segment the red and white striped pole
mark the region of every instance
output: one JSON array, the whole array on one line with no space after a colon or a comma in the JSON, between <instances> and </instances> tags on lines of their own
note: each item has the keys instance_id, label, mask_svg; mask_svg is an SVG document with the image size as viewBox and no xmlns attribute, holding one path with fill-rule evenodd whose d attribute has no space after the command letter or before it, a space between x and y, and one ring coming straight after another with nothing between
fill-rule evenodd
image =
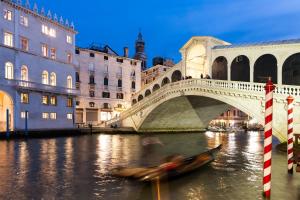
<instances>
[{"instance_id":1,"label":"red and white striped pole","mask_svg":"<svg viewBox=\"0 0 300 200\"><path fill-rule=\"evenodd\" d=\"M265 117L264 138L264 167L263 172L264 170L263 176L264 174L263 181L263 192L265 197L269 198L271 193L271 169L272 149L272 126L273 106L273 92L275 88L274 84L272 82L270 77L266 84L265 89L266 93L265 106Z\"/></svg>"},{"instance_id":2,"label":"red and white striped pole","mask_svg":"<svg viewBox=\"0 0 300 200\"><path fill-rule=\"evenodd\" d=\"M293 136L294 138L293 131L293 102L294 98L292 96L288 96L287 98L288 108L288 130L287 134L288 134L287 150L288 166L288 173L293 174Z\"/></svg>"}]
</instances>

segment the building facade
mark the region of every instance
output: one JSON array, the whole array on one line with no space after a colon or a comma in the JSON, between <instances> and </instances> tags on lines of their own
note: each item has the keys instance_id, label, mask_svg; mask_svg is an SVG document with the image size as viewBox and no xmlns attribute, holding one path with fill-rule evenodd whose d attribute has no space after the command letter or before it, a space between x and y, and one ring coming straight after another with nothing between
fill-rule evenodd
<instances>
[{"instance_id":1,"label":"building facade","mask_svg":"<svg viewBox=\"0 0 300 200\"><path fill-rule=\"evenodd\" d=\"M124 56L120 56L107 46L103 47L97 47L93 46L92 48L76 48L76 58L79 67L76 73L76 85L79 90L80 88L81 93L76 102L76 123L81 124L91 124L99 126L104 125L104 122L118 115L123 111L131 106L131 96L137 91L141 90L141 66L142 62L134 59L128 58L128 49L124 47Z\"/></svg>"},{"instance_id":2,"label":"building facade","mask_svg":"<svg viewBox=\"0 0 300 200\"><path fill-rule=\"evenodd\" d=\"M56 14L52 15L50 11L46 14L43 8L39 11L36 4L32 7L27 0L26 5L22 5L21 1L13 2L8 0L0 1L0 10L1 14L0 19L0 53L0 131L11 130L25 130L25 118L27 118L28 125L28 129L46 129L73 128L75 97L77 93L75 89L75 67L74 63L75 39L76 32L73 24L58 18Z\"/></svg>"},{"instance_id":3,"label":"building facade","mask_svg":"<svg viewBox=\"0 0 300 200\"><path fill-rule=\"evenodd\" d=\"M169 68L172 68L169 66L160 65L156 65L152 67L147 69L148 70L143 71L141 75L142 87L156 80L156 78L160 76L166 72Z\"/></svg>"}]
</instances>

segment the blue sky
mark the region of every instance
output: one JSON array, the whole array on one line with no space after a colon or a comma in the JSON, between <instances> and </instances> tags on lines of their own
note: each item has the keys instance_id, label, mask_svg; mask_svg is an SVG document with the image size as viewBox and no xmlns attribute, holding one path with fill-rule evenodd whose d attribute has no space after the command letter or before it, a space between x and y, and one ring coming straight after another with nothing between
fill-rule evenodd
<instances>
[{"instance_id":1,"label":"blue sky","mask_svg":"<svg viewBox=\"0 0 300 200\"><path fill-rule=\"evenodd\" d=\"M80 32L77 36L77 45L85 47L94 42L101 44L108 44L120 54L122 53L123 46L128 46L130 50L130 55L134 55L134 43L140 27L146 42L146 52L149 58L148 63L152 63L150 59L157 55L174 58L178 62L181 57L178 51L191 36L200 35L211 35L232 43L239 43L265 41L295 38L300 38L300 0L294 0L195 0L151 0L147 1L127 0L87 0L83 1L69 0L35 0L38 4L39 10L43 5L46 10L50 10L74 22L76 29Z\"/></svg>"}]
</instances>

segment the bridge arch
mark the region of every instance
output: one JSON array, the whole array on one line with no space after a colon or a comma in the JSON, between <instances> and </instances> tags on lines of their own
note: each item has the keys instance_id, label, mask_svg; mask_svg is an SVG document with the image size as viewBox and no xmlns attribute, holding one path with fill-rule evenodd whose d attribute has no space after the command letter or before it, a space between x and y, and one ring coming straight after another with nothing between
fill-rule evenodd
<instances>
[{"instance_id":1,"label":"bridge arch","mask_svg":"<svg viewBox=\"0 0 300 200\"><path fill-rule=\"evenodd\" d=\"M254 82L263 83L265 83L268 79L268 77L271 77L273 82L273 83L277 83L277 60L275 56L271 54L264 54L257 59L254 65Z\"/></svg>"},{"instance_id":2,"label":"bridge arch","mask_svg":"<svg viewBox=\"0 0 300 200\"><path fill-rule=\"evenodd\" d=\"M138 97L138 101L144 100L142 99L144 98L143 95L139 95Z\"/></svg>"},{"instance_id":3,"label":"bridge arch","mask_svg":"<svg viewBox=\"0 0 300 200\"><path fill-rule=\"evenodd\" d=\"M8 119L10 126L10 130L12 130L14 129L14 125L13 121L14 117L13 118L14 112L14 106L12 97L7 93L1 90L0 91L0 132L2 132L6 131L6 124ZM9 111L9 117L7 120L6 112L7 108Z\"/></svg>"},{"instance_id":4,"label":"bridge arch","mask_svg":"<svg viewBox=\"0 0 300 200\"><path fill-rule=\"evenodd\" d=\"M166 77L162 80L161 87L162 87L170 83L170 79L167 77Z\"/></svg>"},{"instance_id":5,"label":"bridge arch","mask_svg":"<svg viewBox=\"0 0 300 200\"><path fill-rule=\"evenodd\" d=\"M171 78L172 82L176 82L182 80L182 75L181 71L177 70L175 70L172 74Z\"/></svg>"},{"instance_id":6,"label":"bridge arch","mask_svg":"<svg viewBox=\"0 0 300 200\"><path fill-rule=\"evenodd\" d=\"M287 58L284 63L282 69L282 83L286 85L300 85L300 53L295 53Z\"/></svg>"},{"instance_id":7,"label":"bridge arch","mask_svg":"<svg viewBox=\"0 0 300 200\"><path fill-rule=\"evenodd\" d=\"M248 57L244 55L240 55L236 57L235 57L231 64L231 80L234 81L239 81L250 82L250 61Z\"/></svg>"},{"instance_id":8,"label":"bridge arch","mask_svg":"<svg viewBox=\"0 0 300 200\"><path fill-rule=\"evenodd\" d=\"M228 78L228 72L227 74L228 68L228 63L227 59L223 56L218 56L214 61L212 67L212 79L225 80L229 79Z\"/></svg>"},{"instance_id":9,"label":"bridge arch","mask_svg":"<svg viewBox=\"0 0 300 200\"><path fill-rule=\"evenodd\" d=\"M160 89L160 88L159 84L155 84L153 87L152 92L154 92Z\"/></svg>"},{"instance_id":10,"label":"bridge arch","mask_svg":"<svg viewBox=\"0 0 300 200\"><path fill-rule=\"evenodd\" d=\"M149 96L150 94L151 96L151 92L150 89L147 89L145 93L145 97Z\"/></svg>"}]
</instances>

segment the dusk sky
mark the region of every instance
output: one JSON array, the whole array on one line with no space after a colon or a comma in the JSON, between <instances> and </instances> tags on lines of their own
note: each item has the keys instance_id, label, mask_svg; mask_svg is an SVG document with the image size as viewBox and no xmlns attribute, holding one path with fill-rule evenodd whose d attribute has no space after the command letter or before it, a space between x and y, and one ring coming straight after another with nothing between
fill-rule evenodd
<instances>
[{"instance_id":1,"label":"dusk sky","mask_svg":"<svg viewBox=\"0 0 300 200\"><path fill-rule=\"evenodd\" d=\"M216 37L232 43L237 43L254 42L276 40L296 38L300 38L300 0L290 0L286 1L278 0L242 0L238 1L228 0L174 0L170 1L156 0L147 1L127 0L112 0L108 1L98 0L87 0L83 1L65 0L37 0L39 9L44 5L46 12L49 8L54 14L54 12L74 22L76 29L79 33L77 36L77 46L85 47L94 42L101 44L108 44L121 55L124 46L128 46L130 50L130 55L134 55L134 43L140 27L146 43L146 52L148 56L148 68L153 57L159 55L166 57L174 58L176 62L181 58L179 50L191 36L199 36L208 35Z\"/></svg>"}]
</instances>

